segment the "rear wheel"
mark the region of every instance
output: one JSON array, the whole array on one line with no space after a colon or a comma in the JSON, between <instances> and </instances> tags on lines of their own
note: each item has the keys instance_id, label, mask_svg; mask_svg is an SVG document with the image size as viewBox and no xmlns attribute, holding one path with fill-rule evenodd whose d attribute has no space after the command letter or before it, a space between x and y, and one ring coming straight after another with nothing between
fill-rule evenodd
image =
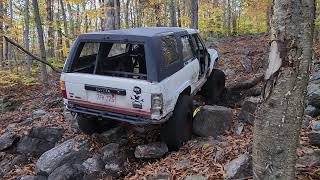
<instances>
[{"instance_id":1,"label":"rear wheel","mask_svg":"<svg viewBox=\"0 0 320 180\"><path fill-rule=\"evenodd\" d=\"M79 129L86 134L88 134L90 135L94 133L101 133L112 128L116 126L116 122L115 122L111 120L104 119L100 120L96 117L92 116L87 116L83 114L77 114L76 117Z\"/></svg>"},{"instance_id":2,"label":"rear wheel","mask_svg":"<svg viewBox=\"0 0 320 180\"><path fill-rule=\"evenodd\" d=\"M224 72L220 70L214 69L211 74L208 78L206 83L203 88L203 94L205 97L209 102L209 104L216 104L223 93L223 92L225 88L225 76Z\"/></svg>"},{"instance_id":3,"label":"rear wheel","mask_svg":"<svg viewBox=\"0 0 320 180\"><path fill-rule=\"evenodd\" d=\"M184 142L190 140L192 133L193 108L193 102L191 97L187 95L181 95L179 98L172 116L162 127L161 130L161 138L168 146L170 150L177 150L182 146Z\"/></svg>"}]
</instances>

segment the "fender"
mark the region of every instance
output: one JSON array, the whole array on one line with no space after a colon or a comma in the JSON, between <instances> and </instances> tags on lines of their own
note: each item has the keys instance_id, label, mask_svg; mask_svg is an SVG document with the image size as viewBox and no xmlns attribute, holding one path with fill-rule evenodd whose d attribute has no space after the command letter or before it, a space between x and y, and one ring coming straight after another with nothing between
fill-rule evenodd
<instances>
[{"instance_id":1,"label":"fender","mask_svg":"<svg viewBox=\"0 0 320 180\"><path fill-rule=\"evenodd\" d=\"M208 76L210 76L212 71L214 68L218 59L218 52L214 49L208 49L208 52L210 56L210 63L208 71Z\"/></svg>"}]
</instances>

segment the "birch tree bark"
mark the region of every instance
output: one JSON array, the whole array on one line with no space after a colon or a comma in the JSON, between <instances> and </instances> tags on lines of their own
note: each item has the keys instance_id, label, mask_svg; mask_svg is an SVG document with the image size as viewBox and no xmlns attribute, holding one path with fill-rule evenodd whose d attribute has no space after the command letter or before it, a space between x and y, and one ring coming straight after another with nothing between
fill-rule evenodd
<instances>
[{"instance_id":1,"label":"birch tree bark","mask_svg":"<svg viewBox=\"0 0 320 180\"><path fill-rule=\"evenodd\" d=\"M30 35L29 31L30 25L29 21L30 17L29 10L29 0L25 0L24 7L24 40L24 47L28 52L29 50L30 44L29 33ZM25 69L26 77L29 78L30 78L31 74L31 60L30 56L26 55L25 56Z\"/></svg>"},{"instance_id":2,"label":"birch tree bark","mask_svg":"<svg viewBox=\"0 0 320 180\"><path fill-rule=\"evenodd\" d=\"M115 29L120 29L121 24L120 9L120 0L114 0L114 16L115 20L114 18L115 24Z\"/></svg>"},{"instance_id":3,"label":"birch tree bark","mask_svg":"<svg viewBox=\"0 0 320 180\"><path fill-rule=\"evenodd\" d=\"M105 0L105 12L106 20L105 25L106 29L104 30L114 30L115 28L115 18L114 14L115 16L114 7L114 0Z\"/></svg>"},{"instance_id":4,"label":"birch tree bark","mask_svg":"<svg viewBox=\"0 0 320 180\"><path fill-rule=\"evenodd\" d=\"M44 39L43 34L43 30L40 17L39 9L38 4L38 0L32 0L34 13L35 21L37 28L38 36L38 40L40 52L40 57L42 61L47 62L46 59L46 53ZM48 76L46 66L46 64L42 63L40 63L41 76L40 77L43 84L47 85L48 81Z\"/></svg>"},{"instance_id":5,"label":"birch tree bark","mask_svg":"<svg viewBox=\"0 0 320 180\"><path fill-rule=\"evenodd\" d=\"M296 150L299 144L300 131L302 119L304 113L305 101L304 103L309 77L309 68L312 57L312 49L313 41L312 41L314 22L315 5L315 0L303 0L299 1L293 0L273 0L273 9L271 23L271 41L269 57L269 64L265 74L264 103L258 108L254 128L253 167L254 179L282 179L287 180L296 179L295 169L296 161Z\"/></svg>"},{"instance_id":6,"label":"birch tree bark","mask_svg":"<svg viewBox=\"0 0 320 180\"><path fill-rule=\"evenodd\" d=\"M75 26L73 14L73 11L70 3L65 3L67 4L67 8L69 16L70 28L70 36L73 40L75 36Z\"/></svg>"}]
</instances>

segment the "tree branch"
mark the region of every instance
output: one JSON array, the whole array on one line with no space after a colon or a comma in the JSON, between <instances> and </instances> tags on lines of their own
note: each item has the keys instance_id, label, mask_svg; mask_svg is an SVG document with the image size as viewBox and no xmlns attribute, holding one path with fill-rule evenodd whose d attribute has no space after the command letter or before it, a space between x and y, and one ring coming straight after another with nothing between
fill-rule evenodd
<instances>
[{"instance_id":1,"label":"tree branch","mask_svg":"<svg viewBox=\"0 0 320 180\"><path fill-rule=\"evenodd\" d=\"M58 73L61 73L62 71L62 70L55 67L50 63L46 61L41 60L40 58L34 55L29 51L25 49L21 46L9 38L5 36L3 36L7 42L8 41L11 44L15 46L22 51L37 61L38 61L47 65L48 66L54 71Z\"/></svg>"}]
</instances>

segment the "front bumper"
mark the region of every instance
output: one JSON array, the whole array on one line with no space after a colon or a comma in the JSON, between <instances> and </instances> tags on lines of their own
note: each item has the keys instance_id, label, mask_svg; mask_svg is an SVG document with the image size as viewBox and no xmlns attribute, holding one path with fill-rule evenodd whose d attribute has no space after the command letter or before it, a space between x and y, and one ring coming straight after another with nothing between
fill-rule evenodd
<instances>
[{"instance_id":1,"label":"front bumper","mask_svg":"<svg viewBox=\"0 0 320 180\"><path fill-rule=\"evenodd\" d=\"M85 107L79 106L81 105L72 104L72 106L68 105L66 105L66 108L70 111L72 112L85 114L95 116L104 118L117 121L124 122L136 125L143 125L154 124L154 125L158 124L162 124L166 122L172 115L172 113L170 113L162 119L158 120L147 118L140 116L136 116L128 115L117 113L112 112L103 110L99 110Z\"/></svg>"}]
</instances>

